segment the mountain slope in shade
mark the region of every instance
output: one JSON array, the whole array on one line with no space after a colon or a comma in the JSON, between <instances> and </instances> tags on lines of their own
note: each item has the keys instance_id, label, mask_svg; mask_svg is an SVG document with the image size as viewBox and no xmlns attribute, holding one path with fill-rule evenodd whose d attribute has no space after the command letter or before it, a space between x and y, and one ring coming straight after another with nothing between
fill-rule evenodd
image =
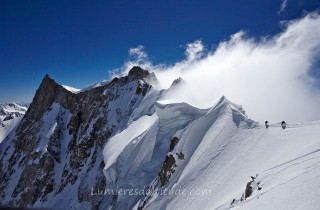
<instances>
[{"instance_id":1,"label":"mountain slope in shade","mask_svg":"<svg viewBox=\"0 0 320 210\"><path fill-rule=\"evenodd\" d=\"M3 103L5 104L0 104L0 144L6 136L18 125L26 111L27 111L28 104L26 103Z\"/></svg>"},{"instance_id":2,"label":"mountain slope in shade","mask_svg":"<svg viewBox=\"0 0 320 210\"><path fill-rule=\"evenodd\" d=\"M103 172L102 147L109 138L125 128L130 121L131 116L138 115L137 111L148 114L154 109L144 104L144 98L149 98L148 93L158 96L145 79L154 79L154 75L135 66L127 76L114 79L105 85L75 94L58 84L46 74L27 112L15 132L10 134L0 145L0 174L2 178L0 182L0 197L1 205L18 206L23 207L28 206L58 208L66 208L85 209L98 207L105 196L90 197L91 188L106 186ZM140 104L146 108L142 110L136 109Z\"/></svg>"}]
</instances>

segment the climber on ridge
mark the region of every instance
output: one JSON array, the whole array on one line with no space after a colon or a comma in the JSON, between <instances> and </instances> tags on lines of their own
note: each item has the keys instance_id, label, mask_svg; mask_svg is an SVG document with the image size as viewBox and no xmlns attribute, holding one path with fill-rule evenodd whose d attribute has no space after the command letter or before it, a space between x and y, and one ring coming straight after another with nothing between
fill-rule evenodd
<instances>
[{"instance_id":1,"label":"climber on ridge","mask_svg":"<svg viewBox=\"0 0 320 210\"><path fill-rule=\"evenodd\" d=\"M267 121L265 121L265 126L267 130L269 126L269 122Z\"/></svg>"},{"instance_id":2,"label":"climber on ridge","mask_svg":"<svg viewBox=\"0 0 320 210\"><path fill-rule=\"evenodd\" d=\"M285 129L287 124L286 123L285 121L282 121L281 125L283 129Z\"/></svg>"}]
</instances>

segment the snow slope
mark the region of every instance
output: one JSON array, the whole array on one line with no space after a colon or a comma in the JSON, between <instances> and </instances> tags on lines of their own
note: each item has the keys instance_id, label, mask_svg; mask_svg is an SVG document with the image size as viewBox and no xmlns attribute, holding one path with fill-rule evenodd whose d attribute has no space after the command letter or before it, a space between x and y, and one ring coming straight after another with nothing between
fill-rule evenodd
<instances>
[{"instance_id":1,"label":"snow slope","mask_svg":"<svg viewBox=\"0 0 320 210\"><path fill-rule=\"evenodd\" d=\"M126 130L122 131L119 135L113 138L105 145L104 154L105 166L104 171L108 188L113 190L117 188L128 189L142 189L147 186L157 175L166 156L172 137L180 135L180 130L184 129L191 121L205 114L205 111L193 107L184 103L167 105L156 103L156 114L147 118L150 124L149 127L145 125L146 120L139 119L131 123ZM119 195L113 208L118 209L129 209L134 205L137 199L142 198L142 195L130 196L123 196ZM120 153L114 148L115 140L121 145ZM146 127L145 131L138 130L137 127L141 128ZM118 158L114 159L115 153ZM129 138L131 136L134 138ZM141 117L145 118L146 116Z\"/></svg>"},{"instance_id":2,"label":"snow slope","mask_svg":"<svg viewBox=\"0 0 320 210\"><path fill-rule=\"evenodd\" d=\"M185 132L176 149L185 153L185 160L178 162L176 170L165 188L171 190L184 189L188 192L199 190L197 195L176 196L172 195L160 196L154 196L145 207L145 209L195 209L199 207L203 209L228 209L232 207L236 209L319 209L320 185L320 122L289 125L284 131L279 124L273 124L269 129L249 121L230 103L226 101L210 110L207 115L192 123ZM250 176L256 177L254 183L260 183L253 186L253 194L242 202L241 198L245 191L247 183L251 180ZM209 194L200 194L200 190ZM233 205L230 204L235 199Z\"/></svg>"},{"instance_id":3,"label":"snow slope","mask_svg":"<svg viewBox=\"0 0 320 210\"><path fill-rule=\"evenodd\" d=\"M19 116L21 117L17 117L13 119L1 122L0 123L0 144L7 136L20 122L23 117L24 116Z\"/></svg>"},{"instance_id":4,"label":"snow slope","mask_svg":"<svg viewBox=\"0 0 320 210\"><path fill-rule=\"evenodd\" d=\"M235 104L222 97L212 109L201 110L183 103L173 104L156 103L156 110L157 120L150 122L150 126L145 126L145 131L135 129L139 123L140 119L133 122L126 130L114 137L120 147L113 147L114 142L109 141L105 147L104 159L106 164L105 171L108 189L151 189L152 195L117 195L111 209L167 209L231 209L319 209L320 185L320 122L304 124L289 124L285 130L281 128L280 123L271 124L268 129L249 119L245 116L241 106ZM168 178L168 183L162 183L159 173L168 163L165 158L171 155L175 160L175 164L165 173ZM174 137L178 137L179 141L172 151L170 151L170 142ZM248 185L253 189L251 194L245 193ZM163 192L179 193L177 195ZM182 158L177 154L183 154ZM254 181L250 182L253 176ZM145 120L141 120L144 125ZM185 194L180 194L183 190Z\"/></svg>"},{"instance_id":5,"label":"snow slope","mask_svg":"<svg viewBox=\"0 0 320 210\"><path fill-rule=\"evenodd\" d=\"M64 85L62 85L62 87L71 92L76 94L77 93L81 91L81 89L78 89L70 86Z\"/></svg>"}]
</instances>

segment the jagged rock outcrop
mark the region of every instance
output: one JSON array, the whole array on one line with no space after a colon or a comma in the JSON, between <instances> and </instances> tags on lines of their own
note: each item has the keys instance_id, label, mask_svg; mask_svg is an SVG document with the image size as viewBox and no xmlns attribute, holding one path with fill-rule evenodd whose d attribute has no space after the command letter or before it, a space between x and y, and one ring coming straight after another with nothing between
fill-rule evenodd
<instances>
[{"instance_id":1,"label":"jagged rock outcrop","mask_svg":"<svg viewBox=\"0 0 320 210\"><path fill-rule=\"evenodd\" d=\"M171 153L179 141L179 138L178 137L174 137L171 141L170 146L170 151Z\"/></svg>"},{"instance_id":2,"label":"jagged rock outcrop","mask_svg":"<svg viewBox=\"0 0 320 210\"><path fill-rule=\"evenodd\" d=\"M97 209L105 197L103 195L91 196L90 191L105 187L105 179L103 172L102 148L110 137L126 127L131 116L147 94L151 87L147 81L155 78L154 74L150 74L149 72L138 67L133 67L127 76L116 78L104 85L75 94L67 90L47 75L43 79L25 116L13 135L6 139L0 146L0 193L0 204L4 205L24 207L36 206L55 207L59 208L57 201L62 200L69 201L69 207Z\"/></svg>"},{"instance_id":3,"label":"jagged rock outcrop","mask_svg":"<svg viewBox=\"0 0 320 210\"><path fill-rule=\"evenodd\" d=\"M40 119L45 111L48 110L53 103L56 102L63 106L64 108L69 109L74 105L73 100L73 94L69 91L64 88L60 85L56 83L53 79L48 76L50 75L45 75L44 79L43 79L41 84L36 92L35 96L32 103L31 102L29 110L26 114L25 123L27 123L27 119L29 121L36 121Z\"/></svg>"},{"instance_id":4,"label":"jagged rock outcrop","mask_svg":"<svg viewBox=\"0 0 320 210\"><path fill-rule=\"evenodd\" d=\"M149 71L145 70L138 66L135 66L129 71L128 76L132 78L136 78L138 79L150 77L151 74L153 75L154 73L149 73Z\"/></svg>"},{"instance_id":5,"label":"jagged rock outcrop","mask_svg":"<svg viewBox=\"0 0 320 210\"><path fill-rule=\"evenodd\" d=\"M174 173L175 170L174 169L176 166L176 161L173 155L171 154L169 155L167 155L160 172L159 175L160 180L161 184L161 186L163 186L168 183L169 180L172 173Z\"/></svg>"},{"instance_id":6,"label":"jagged rock outcrop","mask_svg":"<svg viewBox=\"0 0 320 210\"><path fill-rule=\"evenodd\" d=\"M232 207L236 205L237 204L239 204L244 201L250 197L251 197L254 192L262 190L261 185L260 187L260 182L256 180L256 179L258 175L254 176L256 177L251 176L252 181L247 182L246 187L244 193L242 193L242 196L238 199L233 199L230 205Z\"/></svg>"}]
</instances>

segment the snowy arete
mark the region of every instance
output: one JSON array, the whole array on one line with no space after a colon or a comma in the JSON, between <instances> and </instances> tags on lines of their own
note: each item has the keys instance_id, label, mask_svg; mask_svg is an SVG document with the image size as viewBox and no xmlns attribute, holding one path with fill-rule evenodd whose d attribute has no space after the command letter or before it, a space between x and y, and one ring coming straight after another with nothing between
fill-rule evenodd
<instances>
[{"instance_id":1,"label":"snowy arete","mask_svg":"<svg viewBox=\"0 0 320 210\"><path fill-rule=\"evenodd\" d=\"M207 109L200 109L185 103L170 103L165 97L182 83L180 78L168 89L162 90L158 88L156 75L138 67L133 67L127 75L99 83L82 90L60 85L46 75L28 108L15 103L11 103L0 106L0 206L47 209L160 209L183 209L187 210L200 209L309 209L320 209L320 122L300 124L287 124L286 129L282 129L280 123L269 124L268 128L248 118L242 107L230 101L224 96L212 107Z\"/></svg>"}]
</instances>

